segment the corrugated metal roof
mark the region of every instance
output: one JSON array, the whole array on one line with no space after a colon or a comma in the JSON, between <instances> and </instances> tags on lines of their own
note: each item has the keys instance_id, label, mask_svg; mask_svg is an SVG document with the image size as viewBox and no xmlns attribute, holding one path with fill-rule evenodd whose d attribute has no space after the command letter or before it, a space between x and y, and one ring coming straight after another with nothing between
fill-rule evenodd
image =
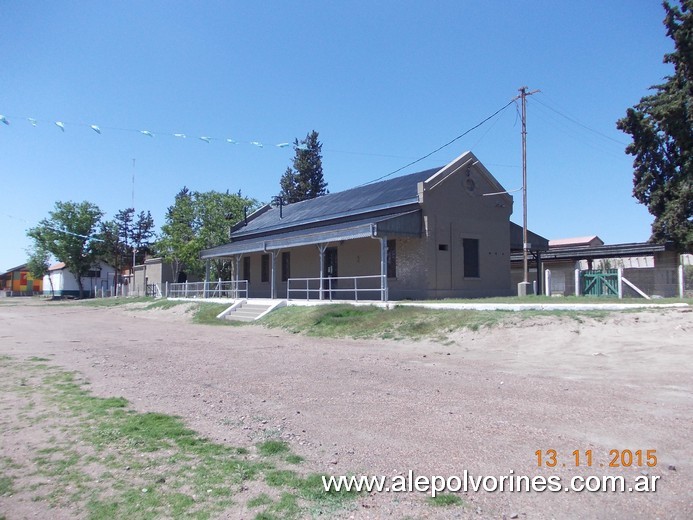
<instances>
[{"instance_id":1,"label":"corrugated metal roof","mask_svg":"<svg viewBox=\"0 0 693 520\"><path fill-rule=\"evenodd\" d=\"M571 260L629 257L651 255L659 252L674 251L675 249L671 243L660 244L644 243L625 243L623 244L602 245L589 248L581 247L565 247L553 249L542 253L542 259L547 260ZM515 259L514 254L511 259Z\"/></svg>"},{"instance_id":2,"label":"corrugated metal roof","mask_svg":"<svg viewBox=\"0 0 693 520\"><path fill-rule=\"evenodd\" d=\"M390 215L346 221L330 225L292 231L275 233L259 238L238 241L202 251L201 259L220 257L262 251L276 250L285 248L378 236L378 229L380 225L386 230L389 236L412 236L419 235L421 231L421 210L417 210Z\"/></svg>"},{"instance_id":3,"label":"corrugated metal roof","mask_svg":"<svg viewBox=\"0 0 693 520\"><path fill-rule=\"evenodd\" d=\"M397 207L418 202L417 185L436 173L441 168L435 168L323 196L317 198L283 206L281 220L279 207L273 207L233 233L231 238L235 240L246 236L316 223L346 217L357 217L361 214Z\"/></svg>"}]
</instances>

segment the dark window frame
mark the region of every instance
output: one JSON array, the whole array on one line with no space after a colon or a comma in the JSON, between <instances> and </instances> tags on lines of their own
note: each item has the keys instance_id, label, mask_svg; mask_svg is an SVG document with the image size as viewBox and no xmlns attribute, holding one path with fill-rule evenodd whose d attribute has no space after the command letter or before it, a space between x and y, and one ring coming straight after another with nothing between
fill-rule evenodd
<instances>
[{"instance_id":1,"label":"dark window frame","mask_svg":"<svg viewBox=\"0 0 693 520\"><path fill-rule=\"evenodd\" d=\"M463 238L463 266L464 278L476 279L480 278L480 254L479 239L469 238Z\"/></svg>"},{"instance_id":2,"label":"dark window frame","mask_svg":"<svg viewBox=\"0 0 693 520\"><path fill-rule=\"evenodd\" d=\"M286 282L290 277L290 252L282 252L282 257L281 262L282 268L281 281Z\"/></svg>"},{"instance_id":3,"label":"dark window frame","mask_svg":"<svg viewBox=\"0 0 693 520\"><path fill-rule=\"evenodd\" d=\"M269 283L270 267L270 254L263 254L261 257L261 283Z\"/></svg>"}]
</instances>

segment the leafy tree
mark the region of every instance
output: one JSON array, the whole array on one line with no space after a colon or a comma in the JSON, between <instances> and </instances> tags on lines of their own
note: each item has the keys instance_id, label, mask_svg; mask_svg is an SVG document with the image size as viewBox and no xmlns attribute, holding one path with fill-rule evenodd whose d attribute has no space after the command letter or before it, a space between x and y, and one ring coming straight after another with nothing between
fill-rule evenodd
<instances>
[{"instance_id":1,"label":"leafy tree","mask_svg":"<svg viewBox=\"0 0 693 520\"><path fill-rule=\"evenodd\" d=\"M187 187L183 187L175 197L174 204L167 209L165 221L161 228L161 236L155 248L165 261L170 262L172 266L174 280L177 280L184 267L192 272L199 273L202 269L199 254L201 247L197 236L199 231L195 216L193 193Z\"/></svg>"},{"instance_id":2,"label":"leafy tree","mask_svg":"<svg viewBox=\"0 0 693 520\"><path fill-rule=\"evenodd\" d=\"M680 251L693 251L693 6L693 0L681 0L680 6L673 6L667 2L663 3L666 14L664 24L667 29L667 35L674 40L675 51L665 55L663 62L673 64L674 74L665 78L665 83L651 87L656 93L642 98L638 104L627 110L626 116L617 122L617 128L632 136L633 141L626 149L626 153L634 156L634 183L633 195L640 203L645 204L654 218L651 240L657 242L672 241Z\"/></svg>"},{"instance_id":3,"label":"leafy tree","mask_svg":"<svg viewBox=\"0 0 693 520\"><path fill-rule=\"evenodd\" d=\"M323 176L322 161L322 144L318 139L318 133L314 129L302 140L295 139L293 145L295 155L293 161L293 167L288 167L280 180L281 191L279 195L283 203L293 203L318 197L329 193Z\"/></svg>"},{"instance_id":4,"label":"leafy tree","mask_svg":"<svg viewBox=\"0 0 693 520\"><path fill-rule=\"evenodd\" d=\"M119 229L116 220L108 220L110 221L101 222L98 237L101 240L95 244L95 248L100 259L117 268L122 265L125 254L125 247L121 242L119 236Z\"/></svg>"},{"instance_id":5,"label":"leafy tree","mask_svg":"<svg viewBox=\"0 0 693 520\"><path fill-rule=\"evenodd\" d=\"M42 243L35 242L34 247L27 251L29 258L28 256L27 268L33 279L43 279L45 275L49 274L50 260L50 254ZM48 276L51 292L51 297L54 297L54 289L52 279Z\"/></svg>"},{"instance_id":6,"label":"leafy tree","mask_svg":"<svg viewBox=\"0 0 693 520\"><path fill-rule=\"evenodd\" d=\"M98 258L98 250L96 246L95 233L99 225L103 212L94 204L85 201L80 203L70 202L56 202L54 211L49 212L49 218L41 220L37 226L28 231L28 236L34 240L35 249L43 249L60 261L64 262L67 269L71 271L77 280L80 298L84 295L82 277L86 276Z\"/></svg>"},{"instance_id":7,"label":"leafy tree","mask_svg":"<svg viewBox=\"0 0 693 520\"><path fill-rule=\"evenodd\" d=\"M214 191L202 192L192 192L185 186L176 196L174 204L167 209L166 222L162 225L160 238L155 245L155 249L166 261L171 262L176 280L182 270L196 277L202 277L204 273L204 264L200 257L200 252L204 249L214 247L228 242L229 223L238 222L242 217L244 209L257 207L257 202L242 196L240 192L233 194ZM228 261L219 260L212 263L212 276L229 279L232 267Z\"/></svg>"}]
</instances>

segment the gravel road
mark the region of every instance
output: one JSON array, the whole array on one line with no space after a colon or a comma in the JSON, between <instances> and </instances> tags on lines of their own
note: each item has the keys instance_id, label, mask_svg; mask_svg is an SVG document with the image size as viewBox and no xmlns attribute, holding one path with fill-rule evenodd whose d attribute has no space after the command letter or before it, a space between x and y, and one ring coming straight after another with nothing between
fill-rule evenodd
<instances>
[{"instance_id":1,"label":"gravel road","mask_svg":"<svg viewBox=\"0 0 693 520\"><path fill-rule=\"evenodd\" d=\"M614 313L605 319L544 316L523 319L519 316L496 328L457 334L450 346L427 342L361 341L304 337L261 327L217 327L191 324L182 307L153 311L35 302L0 303L0 354L20 359L43 355L56 365L83 374L96 396L125 396L137 410L178 414L194 429L216 441L244 447L278 435L305 459L304 469L332 474L406 475L411 469L415 475L462 476L465 469L471 476L560 476L564 484L574 476L623 475L629 483L639 476L659 476L655 493L463 492L464 507L434 507L425 500L425 493L377 493L363 496L342 512L342 518L518 518L522 519L579 518L693 518L692 470L693 394L693 311L679 310ZM44 503L19 503L17 497L0 497L0 518L52 517ZM657 466L608 467L612 450L656 450ZM575 467L573 451L592 450L593 467ZM556 467L537 467L537 452L557 451ZM228 518L254 518L240 499L237 508L228 512ZM0 454L10 456L13 448L3 443Z\"/></svg>"}]
</instances>

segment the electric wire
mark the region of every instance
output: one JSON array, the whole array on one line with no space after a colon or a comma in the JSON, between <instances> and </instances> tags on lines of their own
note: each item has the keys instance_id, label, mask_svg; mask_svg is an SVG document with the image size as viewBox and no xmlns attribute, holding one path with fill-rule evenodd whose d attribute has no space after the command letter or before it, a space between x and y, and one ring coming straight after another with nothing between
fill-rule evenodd
<instances>
[{"instance_id":1,"label":"electric wire","mask_svg":"<svg viewBox=\"0 0 693 520\"><path fill-rule=\"evenodd\" d=\"M623 146L627 146L628 144L613 138L607 135L584 124L570 116L542 102L538 97L532 100L548 109L576 125L603 138Z\"/></svg>"},{"instance_id":2,"label":"electric wire","mask_svg":"<svg viewBox=\"0 0 693 520\"><path fill-rule=\"evenodd\" d=\"M514 103L513 99L501 108L472 127L443 145L411 162L389 173L362 184L356 187L368 185L377 182L393 175L431 156L457 141L482 125L503 111L508 107Z\"/></svg>"}]
</instances>

